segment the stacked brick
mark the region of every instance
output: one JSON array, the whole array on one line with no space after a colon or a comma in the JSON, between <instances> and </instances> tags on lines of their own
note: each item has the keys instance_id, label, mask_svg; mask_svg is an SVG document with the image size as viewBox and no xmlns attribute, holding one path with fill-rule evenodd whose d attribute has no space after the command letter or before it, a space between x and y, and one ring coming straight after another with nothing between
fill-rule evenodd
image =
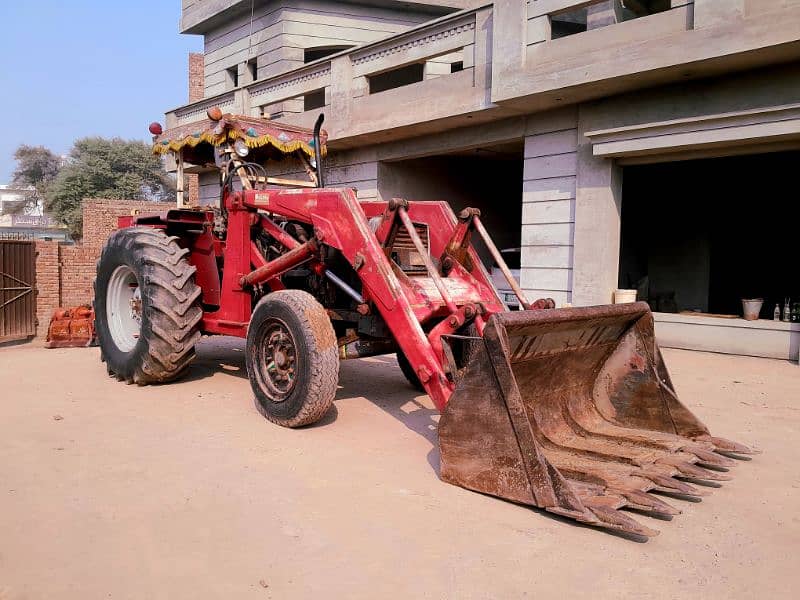
<instances>
[{"instance_id":1,"label":"stacked brick","mask_svg":"<svg viewBox=\"0 0 800 600\"><path fill-rule=\"evenodd\" d=\"M189 56L188 92L189 102L195 102L203 99L204 95L204 53L190 53Z\"/></svg>"},{"instance_id":2,"label":"stacked brick","mask_svg":"<svg viewBox=\"0 0 800 600\"><path fill-rule=\"evenodd\" d=\"M189 102L195 102L203 99L204 95L204 55L201 53L189 53L188 91ZM199 204L199 180L198 175L187 175L187 188L188 201L190 205L195 205Z\"/></svg>"},{"instance_id":3,"label":"stacked brick","mask_svg":"<svg viewBox=\"0 0 800 600\"><path fill-rule=\"evenodd\" d=\"M96 262L103 246L110 233L116 229L118 217L128 215L134 211L151 212L165 210L173 205L141 201L91 199L83 201L83 237L81 242L73 246L60 244L54 241L37 241L36 246L37 335L44 336L53 310L59 307L66 307L92 302Z\"/></svg>"}]
</instances>

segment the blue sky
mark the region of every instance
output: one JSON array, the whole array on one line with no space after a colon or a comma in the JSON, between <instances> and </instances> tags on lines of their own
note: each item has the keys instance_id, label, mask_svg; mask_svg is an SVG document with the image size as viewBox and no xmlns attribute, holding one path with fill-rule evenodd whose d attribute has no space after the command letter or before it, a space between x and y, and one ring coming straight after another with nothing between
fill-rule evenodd
<instances>
[{"instance_id":1,"label":"blue sky","mask_svg":"<svg viewBox=\"0 0 800 600\"><path fill-rule=\"evenodd\" d=\"M43 145L60 154L66 153L76 138L94 135L150 140L147 125L155 119L163 123L163 113L187 101L187 53L202 50L202 37L178 34L181 0L0 0L0 114L3 132L0 136L0 183L8 183L15 165L12 155L18 144Z\"/></svg>"}]
</instances>

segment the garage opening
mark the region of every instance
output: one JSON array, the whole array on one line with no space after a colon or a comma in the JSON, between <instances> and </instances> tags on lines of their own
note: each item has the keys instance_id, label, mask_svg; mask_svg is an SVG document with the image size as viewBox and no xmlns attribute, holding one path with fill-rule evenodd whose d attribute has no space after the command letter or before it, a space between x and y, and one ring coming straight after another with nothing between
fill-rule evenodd
<instances>
[{"instance_id":1,"label":"garage opening","mask_svg":"<svg viewBox=\"0 0 800 600\"><path fill-rule=\"evenodd\" d=\"M521 233L523 163L523 140L463 150L428 157L378 163L378 187L382 198L403 197L409 200L446 200L456 213L467 207L480 208L482 220L512 270L519 280ZM509 287L497 271L493 276L501 293ZM476 243L485 265L492 267L492 262L487 251Z\"/></svg>"},{"instance_id":2,"label":"garage opening","mask_svg":"<svg viewBox=\"0 0 800 600\"><path fill-rule=\"evenodd\" d=\"M624 167L619 287L638 289L639 298L647 301L654 311L706 313L713 315L742 315L742 298L764 298L760 319L772 319L777 304L782 312L787 298L793 303L800 302L800 277L796 276L800 247L797 234L800 211L795 173L800 165L800 151Z\"/></svg>"}]
</instances>

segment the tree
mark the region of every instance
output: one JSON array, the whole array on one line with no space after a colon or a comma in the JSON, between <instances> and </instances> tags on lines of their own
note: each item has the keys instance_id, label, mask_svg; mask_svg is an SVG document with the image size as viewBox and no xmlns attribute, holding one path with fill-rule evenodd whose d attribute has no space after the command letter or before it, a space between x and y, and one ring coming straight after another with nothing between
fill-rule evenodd
<instances>
[{"instance_id":1,"label":"tree","mask_svg":"<svg viewBox=\"0 0 800 600\"><path fill-rule=\"evenodd\" d=\"M16 150L14 155L17 165L13 173L12 181L15 186L22 187L32 187L33 191L27 196L25 204L19 207L20 211L36 207L44 198L48 188L57 175L61 166L61 159L44 146L30 146L22 144Z\"/></svg>"},{"instance_id":2,"label":"tree","mask_svg":"<svg viewBox=\"0 0 800 600\"><path fill-rule=\"evenodd\" d=\"M117 138L110 139L90 137L77 140L70 152L68 162L60 171L47 192L47 208L61 222L67 225L73 237L80 237L82 225L81 203L86 198L106 198L160 201L175 200L175 181L167 173L160 158L154 155L149 144L138 141L128 141Z\"/></svg>"}]
</instances>

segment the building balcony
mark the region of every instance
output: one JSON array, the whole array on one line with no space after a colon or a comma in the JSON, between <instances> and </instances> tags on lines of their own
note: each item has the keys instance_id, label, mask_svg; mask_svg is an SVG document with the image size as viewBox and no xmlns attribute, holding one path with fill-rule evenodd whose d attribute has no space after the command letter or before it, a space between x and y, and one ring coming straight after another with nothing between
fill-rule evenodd
<instances>
[{"instance_id":1,"label":"building balcony","mask_svg":"<svg viewBox=\"0 0 800 600\"><path fill-rule=\"evenodd\" d=\"M522 3L512 1L496 2L495 30L513 31L514 35L505 35L495 42L492 99L495 103L529 112L544 107L576 103L647 87L713 76L797 59L800 55L800 0L532 0ZM587 14L577 27L568 27L583 10Z\"/></svg>"},{"instance_id":2,"label":"building balcony","mask_svg":"<svg viewBox=\"0 0 800 600\"><path fill-rule=\"evenodd\" d=\"M352 48L279 75L260 80L170 111L167 115L167 127L196 120L213 104L227 111L270 118L310 127L320 111L327 112L329 139L333 148L347 148L422 135L589 100L638 89L800 59L800 0L497 0L479 8L456 12L379 41Z\"/></svg>"}]
</instances>

